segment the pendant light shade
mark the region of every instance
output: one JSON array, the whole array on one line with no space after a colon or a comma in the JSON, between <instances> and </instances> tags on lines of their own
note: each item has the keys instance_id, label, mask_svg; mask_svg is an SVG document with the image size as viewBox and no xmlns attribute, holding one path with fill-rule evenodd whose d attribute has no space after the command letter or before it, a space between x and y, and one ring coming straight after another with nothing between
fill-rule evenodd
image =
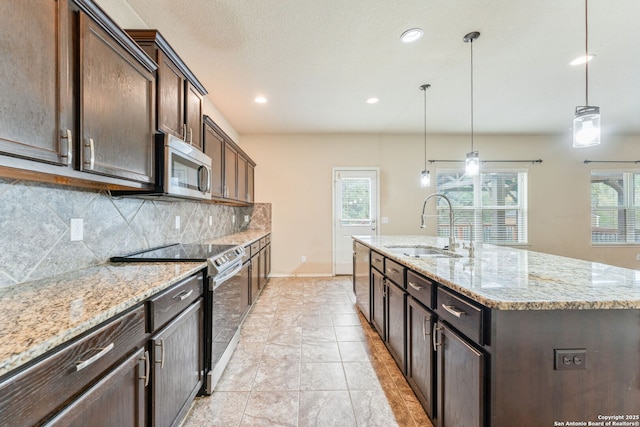
<instances>
[{"instance_id":1,"label":"pendant light shade","mask_svg":"<svg viewBox=\"0 0 640 427\"><path fill-rule=\"evenodd\" d=\"M599 107L593 106L589 106L588 91L588 67L589 61L585 61L585 105L576 107L575 112L575 116L573 120L573 147L578 148L594 146L600 144L600 137L601 133L600 126L600 111ZM585 58L589 58L588 45L588 0L585 0Z\"/></svg>"},{"instance_id":2,"label":"pendant light shade","mask_svg":"<svg viewBox=\"0 0 640 427\"><path fill-rule=\"evenodd\" d=\"M428 84L424 84L419 87L424 93L424 168L421 173L421 177L420 182L421 187L431 187L431 179L429 170L427 170L427 156L426 152L427 128L427 113L426 94L426 90L432 85Z\"/></svg>"},{"instance_id":3,"label":"pendant light shade","mask_svg":"<svg viewBox=\"0 0 640 427\"><path fill-rule=\"evenodd\" d=\"M465 35L463 39L464 43L470 43L471 49L470 61L471 67L471 98L471 151L466 155L465 166L465 174L468 176L477 176L480 171L480 163L478 151L474 151L474 120L473 75L473 42L479 38L480 34L479 32L472 32Z\"/></svg>"},{"instance_id":4,"label":"pendant light shade","mask_svg":"<svg viewBox=\"0 0 640 427\"><path fill-rule=\"evenodd\" d=\"M479 158L478 151L474 151L467 153L465 163L465 174L469 176L478 176L480 169L480 162Z\"/></svg>"}]
</instances>

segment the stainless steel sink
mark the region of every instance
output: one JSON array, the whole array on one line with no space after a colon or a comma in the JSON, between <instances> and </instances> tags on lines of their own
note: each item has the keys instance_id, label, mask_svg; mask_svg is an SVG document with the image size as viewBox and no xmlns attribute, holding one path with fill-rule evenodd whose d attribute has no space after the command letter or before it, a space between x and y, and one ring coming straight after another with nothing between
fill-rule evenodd
<instances>
[{"instance_id":1,"label":"stainless steel sink","mask_svg":"<svg viewBox=\"0 0 640 427\"><path fill-rule=\"evenodd\" d=\"M385 248L394 253L403 255L411 257L436 257L440 256L453 257L460 257L460 255L442 250L437 248L426 246L418 246L414 247L402 246L388 246Z\"/></svg>"}]
</instances>

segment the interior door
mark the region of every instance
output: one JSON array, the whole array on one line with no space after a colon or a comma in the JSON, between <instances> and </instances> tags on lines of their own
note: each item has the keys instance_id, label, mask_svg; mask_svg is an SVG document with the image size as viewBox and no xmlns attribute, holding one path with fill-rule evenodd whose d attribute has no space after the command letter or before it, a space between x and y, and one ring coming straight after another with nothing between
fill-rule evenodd
<instances>
[{"instance_id":1,"label":"interior door","mask_svg":"<svg viewBox=\"0 0 640 427\"><path fill-rule=\"evenodd\" d=\"M351 236L375 236L378 232L379 193L378 177L379 173L378 168L364 168L360 169L348 168L334 168L333 178L334 186L333 220L334 262L334 275L350 275L353 271L353 245Z\"/></svg>"}]
</instances>

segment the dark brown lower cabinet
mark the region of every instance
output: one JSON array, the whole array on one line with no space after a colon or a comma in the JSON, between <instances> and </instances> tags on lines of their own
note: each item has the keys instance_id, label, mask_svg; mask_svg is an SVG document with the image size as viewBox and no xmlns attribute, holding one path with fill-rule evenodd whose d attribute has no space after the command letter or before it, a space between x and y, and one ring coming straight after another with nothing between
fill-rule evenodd
<instances>
[{"instance_id":1,"label":"dark brown lower cabinet","mask_svg":"<svg viewBox=\"0 0 640 427\"><path fill-rule=\"evenodd\" d=\"M385 293L384 276L377 270L371 267L371 322L384 342L386 340L385 321Z\"/></svg>"},{"instance_id":2,"label":"dark brown lower cabinet","mask_svg":"<svg viewBox=\"0 0 640 427\"><path fill-rule=\"evenodd\" d=\"M143 347L116 366L102 379L79 397L70 405L52 419L47 422L46 426L82 427L87 426L97 427L122 426L146 426L146 385L149 371L149 356Z\"/></svg>"},{"instance_id":3,"label":"dark brown lower cabinet","mask_svg":"<svg viewBox=\"0 0 640 427\"><path fill-rule=\"evenodd\" d=\"M193 399L202 386L203 375L203 307L202 297L193 304L151 338L150 343L153 364L152 368L151 399L152 406L151 415L151 424L158 427L165 426L173 426L179 424L191 405Z\"/></svg>"},{"instance_id":4,"label":"dark brown lower cabinet","mask_svg":"<svg viewBox=\"0 0 640 427\"><path fill-rule=\"evenodd\" d=\"M484 426L485 409L485 355L471 345L444 323L439 321L434 329L437 365L437 406L436 421L438 427L479 427Z\"/></svg>"},{"instance_id":5,"label":"dark brown lower cabinet","mask_svg":"<svg viewBox=\"0 0 640 427\"><path fill-rule=\"evenodd\" d=\"M405 312L405 305L406 294L403 289L398 286L390 280L386 278L385 283L386 315L386 337L385 341L390 352L403 374L406 372L405 361L405 321L406 317Z\"/></svg>"},{"instance_id":6,"label":"dark brown lower cabinet","mask_svg":"<svg viewBox=\"0 0 640 427\"><path fill-rule=\"evenodd\" d=\"M250 302L252 305L255 301L259 293L260 277L260 254L258 253L251 258L250 265Z\"/></svg>"},{"instance_id":7,"label":"dark brown lower cabinet","mask_svg":"<svg viewBox=\"0 0 640 427\"><path fill-rule=\"evenodd\" d=\"M421 304L411 297L407 297L407 369L406 376L409 383L430 419L434 417L434 395L433 391L434 369L434 353L432 349L432 332L435 315L428 310Z\"/></svg>"}]
</instances>

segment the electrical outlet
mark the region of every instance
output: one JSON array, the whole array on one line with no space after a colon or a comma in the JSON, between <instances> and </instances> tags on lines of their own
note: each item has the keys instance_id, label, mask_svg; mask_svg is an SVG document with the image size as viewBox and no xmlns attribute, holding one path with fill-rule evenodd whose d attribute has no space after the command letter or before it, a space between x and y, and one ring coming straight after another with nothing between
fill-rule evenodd
<instances>
[{"instance_id":1,"label":"electrical outlet","mask_svg":"<svg viewBox=\"0 0 640 427\"><path fill-rule=\"evenodd\" d=\"M388 217L384 217L384 215L381 219L381 223L383 224L387 224L389 223L389 219Z\"/></svg>"},{"instance_id":2,"label":"electrical outlet","mask_svg":"<svg viewBox=\"0 0 640 427\"><path fill-rule=\"evenodd\" d=\"M83 218L70 218L70 241L83 241Z\"/></svg>"},{"instance_id":3,"label":"electrical outlet","mask_svg":"<svg viewBox=\"0 0 640 427\"><path fill-rule=\"evenodd\" d=\"M180 229L180 216L176 216L175 219L175 229Z\"/></svg>"},{"instance_id":4,"label":"electrical outlet","mask_svg":"<svg viewBox=\"0 0 640 427\"><path fill-rule=\"evenodd\" d=\"M212 226L213 222L213 216L209 216L209 226Z\"/></svg>"},{"instance_id":5,"label":"electrical outlet","mask_svg":"<svg viewBox=\"0 0 640 427\"><path fill-rule=\"evenodd\" d=\"M244 215L244 222L247 223L249 222L249 215Z\"/></svg>"},{"instance_id":6,"label":"electrical outlet","mask_svg":"<svg viewBox=\"0 0 640 427\"><path fill-rule=\"evenodd\" d=\"M554 349L554 370L586 370L586 364L587 360L586 349Z\"/></svg>"},{"instance_id":7,"label":"electrical outlet","mask_svg":"<svg viewBox=\"0 0 640 427\"><path fill-rule=\"evenodd\" d=\"M302 255L304 256L301 256L301 262L305 263L307 260L306 256Z\"/></svg>"},{"instance_id":8,"label":"electrical outlet","mask_svg":"<svg viewBox=\"0 0 640 427\"><path fill-rule=\"evenodd\" d=\"M232 215L232 224L235 224L236 220L236 216L234 215Z\"/></svg>"},{"instance_id":9,"label":"electrical outlet","mask_svg":"<svg viewBox=\"0 0 640 427\"><path fill-rule=\"evenodd\" d=\"M640 253L636 254L636 260L639 261L640 261Z\"/></svg>"}]
</instances>

